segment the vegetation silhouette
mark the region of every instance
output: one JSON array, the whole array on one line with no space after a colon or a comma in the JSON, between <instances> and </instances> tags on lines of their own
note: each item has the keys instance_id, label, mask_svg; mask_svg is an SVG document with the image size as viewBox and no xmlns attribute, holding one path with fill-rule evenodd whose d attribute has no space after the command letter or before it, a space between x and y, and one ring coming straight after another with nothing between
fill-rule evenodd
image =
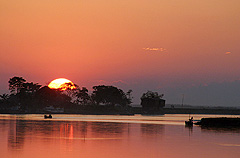
<instances>
[{"instance_id":1,"label":"vegetation silhouette","mask_svg":"<svg viewBox=\"0 0 240 158\"><path fill-rule=\"evenodd\" d=\"M161 98L165 95L163 94L159 95L157 92L147 91L145 94L144 92L141 98L141 102L142 108L144 114L164 114L163 109L163 108L165 105L165 100L164 100Z\"/></svg>"},{"instance_id":2,"label":"vegetation silhouette","mask_svg":"<svg viewBox=\"0 0 240 158\"><path fill-rule=\"evenodd\" d=\"M23 89L23 83L24 83L27 81L21 77L13 77L12 79L11 77L8 83L9 83L9 89L11 93L14 93L16 90L16 93L19 93L21 89L22 87Z\"/></svg>"},{"instance_id":3,"label":"vegetation silhouette","mask_svg":"<svg viewBox=\"0 0 240 158\"><path fill-rule=\"evenodd\" d=\"M125 106L131 103L131 101L127 96L122 90L117 88L118 87L111 86L107 86L101 85L99 86L94 86L93 89L94 90L92 94L92 98L94 102L98 105L101 104L113 106L116 105L120 105Z\"/></svg>"},{"instance_id":4,"label":"vegetation silhouette","mask_svg":"<svg viewBox=\"0 0 240 158\"><path fill-rule=\"evenodd\" d=\"M82 87L82 90L81 88L77 88L75 94L76 98L75 103L82 105L87 105L92 103L92 99L91 97L88 93L88 89L86 87Z\"/></svg>"},{"instance_id":5,"label":"vegetation silhouette","mask_svg":"<svg viewBox=\"0 0 240 158\"><path fill-rule=\"evenodd\" d=\"M131 113L131 108L130 106L132 98L131 96L132 90L130 90L126 93L122 90L116 87L112 86L98 85L100 86L93 86L93 90L91 94L86 87L80 88L78 85L70 83L66 83L62 85L60 89L51 89L47 86L43 86L38 84L39 83L28 82L22 77L14 76L8 80L9 86L10 94L4 94L0 95L0 113L45 113L49 112L58 113L57 109L64 109L64 113L71 113L94 114L118 114Z\"/></svg>"}]
</instances>

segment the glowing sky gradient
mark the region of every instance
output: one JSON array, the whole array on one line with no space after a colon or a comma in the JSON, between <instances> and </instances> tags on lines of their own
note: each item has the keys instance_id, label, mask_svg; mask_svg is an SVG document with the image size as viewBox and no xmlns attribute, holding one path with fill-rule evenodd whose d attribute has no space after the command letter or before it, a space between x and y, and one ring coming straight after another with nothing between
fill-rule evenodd
<instances>
[{"instance_id":1,"label":"glowing sky gradient","mask_svg":"<svg viewBox=\"0 0 240 158\"><path fill-rule=\"evenodd\" d=\"M0 0L0 93L7 92L9 78L15 76L23 76L27 81L31 81L46 85L55 78L64 77L68 78L79 86L85 86L89 89L93 86L102 83L114 85L125 90L132 89L134 94L134 103L140 103L139 96L147 90L157 91L165 94L168 103L180 103L183 92L186 96L186 103L193 104L211 104L218 105L223 95L218 95L209 101L204 102L205 97L201 97L199 91L203 86L208 87L206 91L211 94L215 93L214 89L209 89L210 85L218 84L231 93L222 94L231 101L230 96L240 96L240 92L236 90L231 91L231 86L240 89L240 49L239 45L240 37L240 0L187 0L183 1L175 0L92 0L88 1L78 0L39 1L27 0ZM233 101L240 106L240 99ZM225 104L235 104L227 101ZM194 92L197 96L191 96Z\"/></svg>"}]
</instances>

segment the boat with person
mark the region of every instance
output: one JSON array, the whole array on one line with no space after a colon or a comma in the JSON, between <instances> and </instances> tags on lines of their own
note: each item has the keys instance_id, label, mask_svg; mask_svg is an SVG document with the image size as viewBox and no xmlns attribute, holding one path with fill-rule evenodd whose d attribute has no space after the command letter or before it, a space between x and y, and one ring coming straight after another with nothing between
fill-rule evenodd
<instances>
[{"instance_id":1,"label":"boat with person","mask_svg":"<svg viewBox=\"0 0 240 158\"><path fill-rule=\"evenodd\" d=\"M193 117L192 117L187 121L185 121L185 126L193 126Z\"/></svg>"},{"instance_id":2,"label":"boat with person","mask_svg":"<svg viewBox=\"0 0 240 158\"><path fill-rule=\"evenodd\" d=\"M45 119L50 118L51 120L52 116L51 114L48 115L44 115L44 117Z\"/></svg>"}]
</instances>

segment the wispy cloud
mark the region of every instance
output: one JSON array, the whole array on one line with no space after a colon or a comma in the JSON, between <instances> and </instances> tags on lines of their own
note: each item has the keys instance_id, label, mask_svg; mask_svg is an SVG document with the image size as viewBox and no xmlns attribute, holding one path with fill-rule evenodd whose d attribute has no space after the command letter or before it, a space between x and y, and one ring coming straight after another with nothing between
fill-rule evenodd
<instances>
[{"instance_id":1,"label":"wispy cloud","mask_svg":"<svg viewBox=\"0 0 240 158\"><path fill-rule=\"evenodd\" d=\"M240 144L217 144L221 146L234 147L240 147Z\"/></svg>"},{"instance_id":2,"label":"wispy cloud","mask_svg":"<svg viewBox=\"0 0 240 158\"><path fill-rule=\"evenodd\" d=\"M154 48L146 47L141 49L144 49L142 50L149 51L153 51L166 52L168 50L164 48Z\"/></svg>"},{"instance_id":3,"label":"wispy cloud","mask_svg":"<svg viewBox=\"0 0 240 158\"><path fill-rule=\"evenodd\" d=\"M128 83L122 80L111 81L99 80L95 82L97 83L95 84L106 85L111 85L114 84L112 85L117 84L128 84Z\"/></svg>"},{"instance_id":4,"label":"wispy cloud","mask_svg":"<svg viewBox=\"0 0 240 158\"><path fill-rule=\"evenodd\" d=\"M118 80L116 81L112 81L112 83L119 83L126 84L128 83L122 80Z\"/></svg>"},{"instance_id":5,"label":"wispy cloud","mask_svg":"<svg viewBox=\"0 0 240 158\"><path fill-rule=\"evenodd\" d=\"M231 52L225 52L226 55L231 54Z\"/></svg>"}]
</instances>

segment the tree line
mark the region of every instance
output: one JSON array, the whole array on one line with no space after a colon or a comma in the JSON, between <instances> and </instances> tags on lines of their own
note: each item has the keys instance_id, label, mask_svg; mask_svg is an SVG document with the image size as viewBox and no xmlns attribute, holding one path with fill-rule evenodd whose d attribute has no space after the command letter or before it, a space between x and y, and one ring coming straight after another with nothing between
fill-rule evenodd
<instances>
[{"instance_id":1,"label":"tree line","mask_svg":"<svg viewBox=\"0 0 240 158\"><path fill-rule=\"evenodd\" d=\"M66 83L66 90L56 89L51 89L47 86L43 86L37 83L28 82L22 77L14 76L8 80L10 94L4 94L0 95L0 111L7 111L16 110L24 112L40 112L48 106L59 107L66 109L98 109L104 107L110 109L116 109L116 107L123 109L126 109L132 102L132 90L127 91L126 93L122 90L116 87L112 86L100 85L92 87L92 91L91 94L86 87L80 87L75 84L73 85L77 88L71 89L71 83Z\"/></svg>"}]
</instances>

